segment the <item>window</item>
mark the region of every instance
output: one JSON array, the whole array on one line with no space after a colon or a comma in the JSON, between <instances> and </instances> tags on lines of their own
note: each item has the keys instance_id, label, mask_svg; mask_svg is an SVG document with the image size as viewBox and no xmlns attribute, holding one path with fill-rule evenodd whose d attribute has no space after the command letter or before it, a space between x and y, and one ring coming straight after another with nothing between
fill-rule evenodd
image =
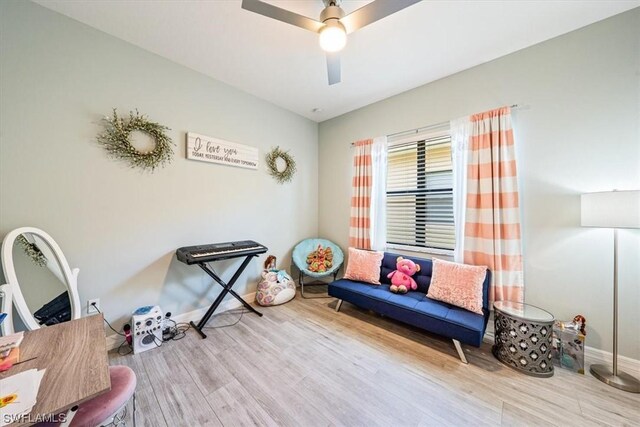
<instances>
[{"instance_id":1,"label":"window","mask_svg":"<svg viewBox=\"0 0 640 427\"><path fill-rule=\"evenodd\" d=\"M437 250L452 251L455 246L455 232L453 214L453 181L450 131L443 131L418 134L412 138L389 139L387 183L387 244L391 247L412 250Z\"/></svg>"}]
</instances>

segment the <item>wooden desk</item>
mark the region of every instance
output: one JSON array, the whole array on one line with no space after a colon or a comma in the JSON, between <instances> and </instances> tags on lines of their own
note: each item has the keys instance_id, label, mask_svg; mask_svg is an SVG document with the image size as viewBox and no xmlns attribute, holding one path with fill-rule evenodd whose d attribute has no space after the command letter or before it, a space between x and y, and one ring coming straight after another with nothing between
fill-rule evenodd
<instances>
[{"instance_id":1,"label":"wooden desk","mask_svg":"<svg viewBox=\"0 0 640 427\"><path fill-rule=\"evenodd\" d=\"M40 386L36 403L30 415L32 420L38 415L57 414L107 391L111 388L105 337L102 314L99 314L32 331L26 332L20 347L20 360L26 360L36 356L36 359L14 366L9 370L0 374L0 379L34 368L46 370ZM10 426L27 425L31 423L15 423Z\"/></svg>"}]
</instances>

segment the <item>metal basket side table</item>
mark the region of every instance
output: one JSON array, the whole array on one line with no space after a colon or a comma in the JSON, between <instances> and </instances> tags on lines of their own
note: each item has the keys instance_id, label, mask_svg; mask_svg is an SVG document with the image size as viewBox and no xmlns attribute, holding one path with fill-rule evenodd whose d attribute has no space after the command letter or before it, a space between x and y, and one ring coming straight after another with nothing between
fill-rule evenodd
<instances>
[{"instance_id":1,"label":"metal basket side table","mask_svg":"<svg viewBox=\"0 0 640 427\"><path fill-rule=\"evenodd\" d=\"M497 359L506 365L528 375L539 377L549 377L554 375L554 367L551 361L552 335L552 330L554 319L553 315L537 307L526 304L506 301L494 302L495 336L495 343L491 351Z\"/></svg>"}]
</instances>

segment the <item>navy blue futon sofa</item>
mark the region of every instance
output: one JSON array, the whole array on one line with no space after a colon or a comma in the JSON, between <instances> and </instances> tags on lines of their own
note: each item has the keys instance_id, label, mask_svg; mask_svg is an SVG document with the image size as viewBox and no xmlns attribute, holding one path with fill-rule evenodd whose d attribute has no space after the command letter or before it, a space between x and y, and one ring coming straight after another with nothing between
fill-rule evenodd
<instances>
[{"instance_id":1,"label":"navy blue futon sofa","mask_svg":"<svg viewBox=\"0 0 640 427\"><path fill-rule=\"evenodd\" d=\"M395 294L389 291L390 281L386 276L392 271L396 269L396 262L399 255L385 252L381 268L380 281L382 285L376 285L345 279L337 280L329 284L328 291L329 295L339 299L335 311L339 311L343 300L365 309L369 309L377 313L439 335L447 337L452 339L462 362L467 363L460 342L478 347L481 345L489 317L489 295L490 271L488 271L483 286L483 316L449 304L431 299L426 296L431 280L432 270L432 260L403 256L420 265L420 271L413 276L417 283L419 289L403 294Z\"/></svg>"}]
</instances>

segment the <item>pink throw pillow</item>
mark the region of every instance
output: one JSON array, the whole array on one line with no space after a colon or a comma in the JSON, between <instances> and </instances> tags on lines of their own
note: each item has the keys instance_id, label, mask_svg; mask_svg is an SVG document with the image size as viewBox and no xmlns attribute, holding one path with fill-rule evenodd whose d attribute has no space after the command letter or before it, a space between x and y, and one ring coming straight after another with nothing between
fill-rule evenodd
<instances>
[{"instance_id":1,"label":"pink throw pillow","mask_svg":"<svg viewBox=\"0 0 640 427\"><path fill-rule=\"evenodd\" d=\"M468 265L445 261L433 258L433 272L427 296L432 299L442 301L465 309L478 314L483 314L482 310L483 304L483 283L485 279L487 267Z\"/></svg>"},{"instance_id":2,"label":"pink throw pillow","mask_svg":"<svg viewBox=\"0 0 640 427\"><path fill-rule=\"evenodd\" d=\"M343 278L358 281L366 282L372 284L380 285L380 278L381 262L384 255L382 252L362 250L349 247L348 252L348 262L345 274Z\"/></svg>"}]
</instances>

